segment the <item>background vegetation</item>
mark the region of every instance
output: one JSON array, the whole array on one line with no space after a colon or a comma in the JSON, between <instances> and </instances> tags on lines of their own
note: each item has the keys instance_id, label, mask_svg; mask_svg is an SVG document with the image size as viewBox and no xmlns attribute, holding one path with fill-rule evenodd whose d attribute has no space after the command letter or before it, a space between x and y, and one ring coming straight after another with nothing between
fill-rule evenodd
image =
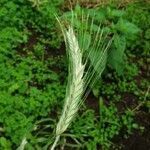
<instances>
[{"instance_id":1,"label":"background vegetation","mask_svg":"<svg viewBox=\"0 0 150 150\"><path fill-rule=\"evenodd\" d=\"M28 142L25 149L30 150L46 149L54 142L54 132L55 126L62 109L65 93L67 74L67 63L63 38L58 24L55 18L54 14L67 16L70 12L70 3L62 0L49 0L45 1L27 0L1 0L0 3L0 89L0 149L5 150L15 150L20 144L23 138L26 137ZM110 35L114 35L114 39L111 48L111 52L108 59L106 68L101 78L95 86L85 102L78 115L70 127L61 138L58 149L75 149L96 150L105 149L148 150L150 146L150 96L149 92L150 88L149 72L150 54L150 3L147 1L141 1L132 2L124 1L118 3L117 1L107 3L107 5L103 5L97 1L93 2L82 1L76 6L76 2L72 0L72 5L79 14L81 9L88 9L88 12L92 18L93 11L96 15L94 22L97 26L101 22L105 27L105 31L109 31ZM97 29L95 25L94 31Z\"/></svg>"}]
</instances>

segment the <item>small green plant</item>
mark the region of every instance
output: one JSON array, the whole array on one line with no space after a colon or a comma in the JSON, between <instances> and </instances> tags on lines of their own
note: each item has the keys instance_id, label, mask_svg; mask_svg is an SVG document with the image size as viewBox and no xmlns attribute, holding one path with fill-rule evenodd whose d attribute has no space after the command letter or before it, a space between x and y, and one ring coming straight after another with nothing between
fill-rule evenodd
<instances>
[{"instance_id":1,"label":"small green plant","mask_svg":"<svg viewBox=\"0 0 150 150\"><path fill-rule=\"evenodd\" d=\"M5 150L11 150L11 142L4 137L0 137L0 147L4 149Z\"/></svg>"},{"instance_id":2,"label":"small green plant","mask_svg":"<svg viewBox=\"0 0 150 150\"><path fill-rule=\"evenodd\" d=\"M118 111L116 107L111 104L112 105L108 107L103 104L103 100L101 98L99 101L99 105L100 109L99 107L100 112L99 113L100 117L99 126L99 142L104 149L107 148L107 149L112 145L110 141L115 135L118 135L122 125L121 126L120 119L117 113L118 113Z\"/></svg>"},{"instance_id":3,"label":"small green plant","mask_svg":"<svg viewBox=\"0 0 150 150\"><path fill-rule=\"evenodd\" d=\"M66 139L66 142L61 141L66 147L71 148L76 147L80 149L97 150L98 148L105 149L109 149L113 146L115 150L116 149L120 146L118 145L114 145L111 141L114 137L118 136L121 131L122 133L122 129L127 128L127 131L123 134L125 134L127 138L132 132L134 129L138 129L142 127L136 124L133 117L135 113L129 110L128 110L121 114L118 113L118 110L116 106L112 103L108 106L104 104L104 100L100 97L99 104L99 111L97 116L94 111L89 109L79 116L74 120L71 127L70 128L69 133L63 133L62 138ZM72 140L71 144L68 138L72 139ZM86 109L88 108L83 108Z\"/></svg>"}]
</instances>

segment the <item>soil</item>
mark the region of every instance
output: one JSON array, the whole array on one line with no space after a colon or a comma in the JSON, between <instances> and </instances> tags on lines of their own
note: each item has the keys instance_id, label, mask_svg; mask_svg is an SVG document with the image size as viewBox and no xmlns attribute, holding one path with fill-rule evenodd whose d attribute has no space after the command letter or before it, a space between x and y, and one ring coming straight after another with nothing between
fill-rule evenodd
<instances>
[{"instance_id":1,"label":"soil","mask_svg":"<svg viewBox=\"0 0 150 150\"><path fill-rule=\"evenodd\" d=\"M86 106L90 109L91 109L95 111L95 115L99 115L99 106L97 98L95 97L94 96L91 92L86 99L85 102Z\"/></svg>"},{"instance_id":2,"label":"soil","mask_svg":"<svg viewBox=\"0 0 150 150\"><path fill-rule=\"evenodd\" d=\"M124 112L127 108L133 110L138 104L137 97L131 93L124 93L122 96L123 100L118 102L119 103L116 103L117 108L119 112Z\"/></svg>"},{"instance_id":3,"label":"soil","mask_svg":"<svg viewBox=\"0 0 150 150\"><path fill-rule=\"evenodd\" d=\"M130 135L129 135L127 139L125 137L124 139L125 129L122 129L122 132L118 136L113 139L112 138L112 142L116 145L121 147L121 149L119 150L150 150L150 113L148 113L146 108L145 107L141 107L141 108L136 114L135 118L135 122L137 122L140 126L144 127L144 131L142 134L142 132L138 130L132 131L134 132ZM124 97L124 103L123 103L117 106L121 110L131 107L129 108L135 108L136 105L137 107L137 103L135 99L132 94L128 94L126 93ZM94 98L92 94L90 94L86 101L86 105L90 108L94 110L95 110L95 114L98 114L99 108L98 100L95 98Z\"/></svg>"},{"instance_id":4,"label":"soil","mask_svg":"<svg viewBox=\"0 0 150 150\"><path fill-rule=\"evenodd\" d=\"M123 129L121 134L120 132L120 135L114 138L113 141L116 144L122 146L121 150L150 150L150 114L147 113L143 111L139 111L136 115L135 119L138 124L144 127L144 131L143 133L137 130L136 130L126 139L123 137L124 131Z\"/></svg>"}]
</instances>

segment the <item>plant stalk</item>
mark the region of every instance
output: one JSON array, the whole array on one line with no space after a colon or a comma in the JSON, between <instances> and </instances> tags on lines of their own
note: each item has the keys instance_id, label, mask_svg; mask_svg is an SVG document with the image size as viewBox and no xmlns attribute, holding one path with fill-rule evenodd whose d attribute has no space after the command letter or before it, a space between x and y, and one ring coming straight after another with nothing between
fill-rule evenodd
<instances>
[{"instance_id":1,"label":"plant stalk","mask_svg":"<svg viewBox=\"0 0 150 150\"><path fill-rule=\"evenodd\" d=\"M60 135L57 135L53 144L50 150L54 150L60 138Z\"/></svg>"}]
</instances>

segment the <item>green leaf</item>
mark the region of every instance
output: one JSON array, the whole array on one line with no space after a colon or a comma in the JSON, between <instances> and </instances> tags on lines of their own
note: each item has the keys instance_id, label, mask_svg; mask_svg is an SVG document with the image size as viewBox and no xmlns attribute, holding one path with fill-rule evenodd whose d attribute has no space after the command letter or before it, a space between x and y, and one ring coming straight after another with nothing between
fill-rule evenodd
<instances>
[{"instance_id":1,"label":"green leaf","mask_svg":"<svg viewBox=\"0 0 150 150\"><path fill-rule=\"evenodd\" d=\"M92 89L93 94L97 99L99 95L99 88L95 87L93 88Z\"/></svg>"},{"instance_id":2,"label":"green leaf","mask_svg":"<svg viewBox=\"0 0 150 150\"><path fill-rule=\"evenodd\" d=\"M130 35L137 34L140 30L137 26L132 23L128 22L128 21L121 18L120 18L118 22L115 27L116 29L117 30L124 34Z\"/></svg>"},{"instance_id":3,"label":"green leaf","mask_svg":"<svg viewBox=\"0 0 150 150\"><path fill-rule=\"evenodd\" d=\"M114 41L113 45L114 43L113 47L114 46L111 52L110 51L109 60L108 58L109 63L113 69L115 69L118 74L121 75L123 73L124 65L124 59L123 55L124 57L124 53L126 46L126 40L124 36L119 36L118 34L114 36Z\"/></svg>"},{"instance_id":4,"label":"green leaf","mask_svg":"<svg viewBox=\"0 0 150 150\"><path fill-rule=\"evenodd\" d=\"M5 147L7 144L7 140L3 137L0 138L0 143L2 147Z\"/></svg>"},{"instance_id":5,"label":"green leaf","mask_svg":"<svg viewBox=\"0 0 150 150\"><path fill-rule=\"evenodd\" d=\"M122 10L113 9L109 7L107 9L107 13L108 17L113 19L114 18L115 19L117 17L121 17L126 13Z\"/></svg>"},{"instance_id":6,"label":"green leaf","mask_svg":"<svg viewBox=\"0 0 150 150\"><path fill-rule=\"evenodd\" d=\"M145 37L146 39L150 39L150 28L148 29L147 29L145 33Z\"/></svg>"},{"instance_id":7,"label":"green leaf","mask_svg":"<svg viewBox=\"0 0 150 150\"><path fill-rule=\"evenodd\" d=\"M7 138L1 137L0 138L0 147L4 149L2 150L11 150L11 145L9 141L7 140L5 139Z\"/></svg>"},{"instance_id":8,"label":"green leaf","mask_svg":"<svg viewBox=\"0 0 150 150\"><path fill-rule=\"evenodd\" d=\"M84 35L79 36L79 45L82 51L83 48L85 52L89 47L91 43L91 35L86 32L85 31Z\"/></svg>"},{"instance_id":9,"label":"green leaf","mask_svg":"<svg viewBox=\"0 0 150 150\"><path fill-rule=\"evenodd\" d=\"M101 22L105 20L106 19L105 14L106 16L106 10L101 8L100 10L91 9L87 11L87 15L88 13L90 17L93 18L94 16L94 20L99 21L97 22Z\"/></svg>"}]
</instances>

